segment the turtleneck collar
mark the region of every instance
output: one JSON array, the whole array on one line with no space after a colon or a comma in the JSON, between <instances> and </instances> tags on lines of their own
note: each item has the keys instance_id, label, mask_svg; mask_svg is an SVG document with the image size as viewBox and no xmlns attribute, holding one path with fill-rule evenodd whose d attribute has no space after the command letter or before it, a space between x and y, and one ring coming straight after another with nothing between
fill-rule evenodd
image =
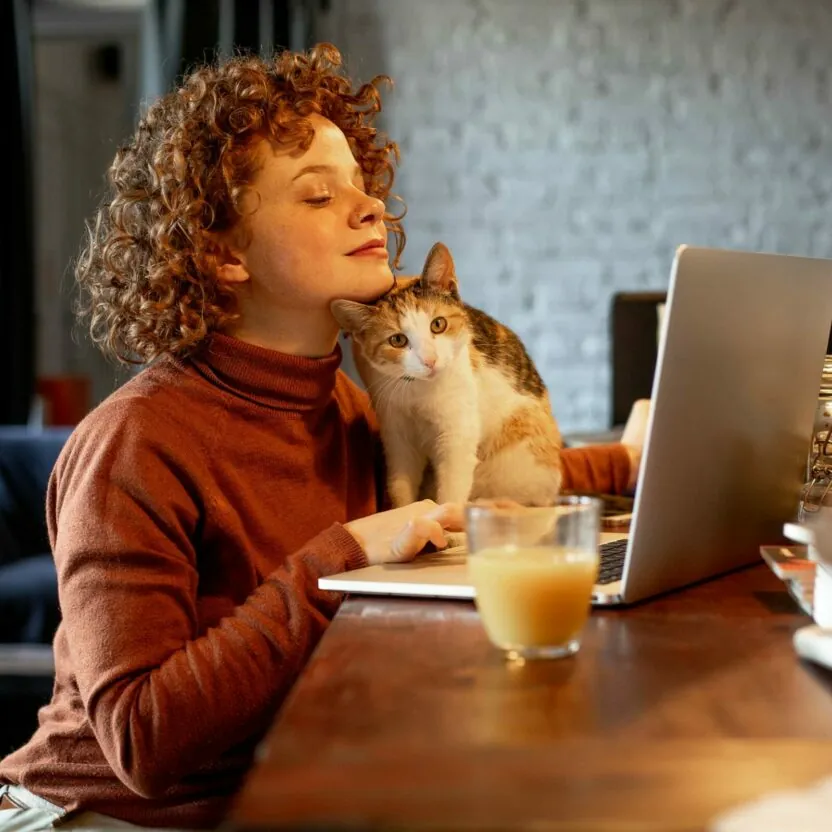
<instances>
[{"instance_id":1,"label":"turtleneck collar","mask_svg":"<svg viewBox=\"0 0 832 832\"><path fill-rule=\"evenodd\" d=\"M337 370L341 364L342 354L339 344L330 355L320 358L313 358L291 355L260 347L220 333L214 333L205 344L191 359L198 371L207 376L219 386L238 396L267 407L282 410L308 411L320 408L330 400L335 386Z\"/></svg>"}]
</instances>

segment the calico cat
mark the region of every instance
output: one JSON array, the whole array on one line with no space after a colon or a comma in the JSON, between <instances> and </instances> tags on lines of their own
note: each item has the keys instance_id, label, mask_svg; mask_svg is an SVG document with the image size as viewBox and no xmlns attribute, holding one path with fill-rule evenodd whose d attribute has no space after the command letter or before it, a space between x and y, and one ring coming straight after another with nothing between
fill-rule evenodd
<instances>
[{"instance_id":1,"label":"calico cat","mask_svg":"<svg viewBox=\"0 0 832 832\"><path fill-rule=\"evenodd\" d=\"M549 505L559 492L562 477L560 464L561 436L551 410L548 393L534 365L517 336L505 326L461 300L452 256L446 246L437 242L428 254L421 277L397 282L397 286L372 306L340 299L332 303L332 312L343 329L352 336L357 369L366 384L379 420L388 471L388 492L395 508L429 495L441 503L501 497L532 505ZM426 470L434 476L435 483L426 483Z\"/></svg>"}]
</instances>

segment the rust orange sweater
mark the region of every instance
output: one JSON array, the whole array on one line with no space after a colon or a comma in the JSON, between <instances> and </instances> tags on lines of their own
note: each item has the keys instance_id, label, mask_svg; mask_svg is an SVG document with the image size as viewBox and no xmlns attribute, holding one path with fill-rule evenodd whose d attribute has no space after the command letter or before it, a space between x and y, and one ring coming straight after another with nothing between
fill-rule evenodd
<instances>
[{"instance_id":1,"label":"rust orange sweater","mask_svg":"<svg viewBox=\"0 0 832 832\"><path fill-rule=\"evenodd\" d=\"M55 467L47 496L47 522L57 567L63 620L55 638L56 680L52 702L41 711L38 730L28 744L0 762L0 782L19 784L72 812L89 809L145 826L210 827L220 822L252 759L254 748L338 606L341 596L317 589L318 577L365 565L365 554L340 524L377 510L378 437L367 397L338 370L340 352L321 359L288 357L217 334L197 358L182 362L164 358L131 380L87 417L72 434ZM565 481L572 490L610 490L628 476L627 452L613 447L564 453Z\"/></svg>"}]
</instances>

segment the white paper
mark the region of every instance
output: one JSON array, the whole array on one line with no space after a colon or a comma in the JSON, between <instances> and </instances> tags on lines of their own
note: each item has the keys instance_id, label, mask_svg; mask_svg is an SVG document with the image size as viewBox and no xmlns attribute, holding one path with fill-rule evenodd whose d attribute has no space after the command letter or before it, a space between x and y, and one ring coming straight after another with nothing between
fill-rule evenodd
<instances>
[{"instance_id":1,"label":"white paper","mask_svg":"<svg viewBox=\"0 0 832 832\"><path fill-rule=\"evenodd\" d=\"M708 828L710 832L829 832L832 827L832 775L806 788L772 793L752 802L728 811L716 818Z\"/></svg>"}]
</instances>

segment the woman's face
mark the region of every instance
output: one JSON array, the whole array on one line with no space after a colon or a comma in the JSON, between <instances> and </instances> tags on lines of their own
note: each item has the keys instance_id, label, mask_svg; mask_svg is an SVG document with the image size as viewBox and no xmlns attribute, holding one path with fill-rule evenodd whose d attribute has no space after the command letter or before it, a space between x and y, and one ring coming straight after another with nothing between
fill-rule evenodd
<instances>
[{"instance_id":1,"label":"woman's face","mask_svg":"<svg viewBox=\"0 0 832 832\"><path fill-rule=\"evenodd\" d=\"M364 192L363 177L343 132L327 118L314 114L309 117L316 133L307 151L277 148L264 140L259 147L263 163L241 205L249 233L244 249L234 252L244 275L235 279L248 282L248 304L257 306L259 318L270 309L280 313L328 310L333 299L346 299L370 303L390 289L394 283L386 247L387 231L383 222L384 203Z\"/></svg>"}]
</instances>

